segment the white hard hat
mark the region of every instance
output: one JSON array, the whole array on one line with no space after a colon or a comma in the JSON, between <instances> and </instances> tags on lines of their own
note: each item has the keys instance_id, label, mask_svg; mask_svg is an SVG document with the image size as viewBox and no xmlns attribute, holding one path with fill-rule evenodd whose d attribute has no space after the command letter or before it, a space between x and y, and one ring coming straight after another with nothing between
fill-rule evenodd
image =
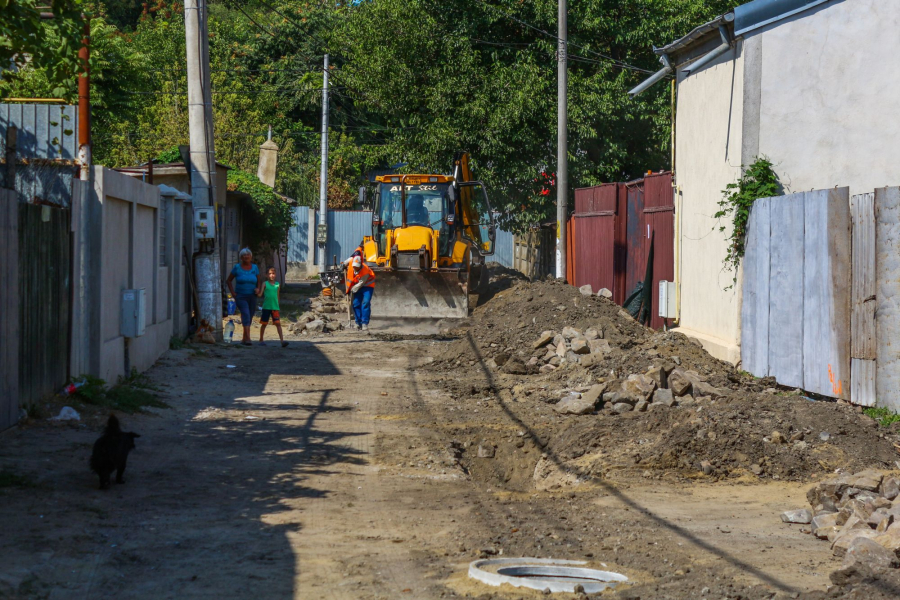
<instances>
[{"instance_id":1,"label":"white hard hat","mask_svg":"<svg viewBox=\"0 0 900 600\"><path fill-rule=\"evenodd\" d=\"M357 256L353 257L352 264L353 268L357 268L361 267L362 262L361 257Z\"/></svg>"}]
</instances>

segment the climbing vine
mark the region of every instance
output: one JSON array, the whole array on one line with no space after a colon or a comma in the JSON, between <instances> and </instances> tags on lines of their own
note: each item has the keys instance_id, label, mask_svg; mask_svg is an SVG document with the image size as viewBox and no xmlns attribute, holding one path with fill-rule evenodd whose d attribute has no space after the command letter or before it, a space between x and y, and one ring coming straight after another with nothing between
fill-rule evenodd
<instances>
[{"instance_id":1,"label":"climbing vine","mask_svg":"<svg viewBox=\"0 0 900 600\"><path fill-rule=\"evenodd\" d=\"M284 197L276 193L268 186L259 181L256 176L238 169L229 169L227 179L227 187L229 191L245 193L250 197L248 203L252 210L244 212L247 245L256 255L274 251L286 244L288 232L293 223L293 210Z\"/></svg>"},{"instance_id":2,"label":"climbing vine","mask_svg":"<svg viewBox=\"0 0 900 600\"><path fill-rule=\"evenodd\" d=\"M744 255L748 221L753 204L757 199L779 195L781 192L777 176L772 168L772 163L765 157L757 157L736 182L728 184L723 192L723 198L718 204L720 209L715 215L716 219L732 218L732 225L728 248L724 262L725 269L734 272L733 282L726 289L732 289L737 280L737 270ZM727 225L723 225L718 228L722 232L727 231Z\"/></svg>"}]
</instances>

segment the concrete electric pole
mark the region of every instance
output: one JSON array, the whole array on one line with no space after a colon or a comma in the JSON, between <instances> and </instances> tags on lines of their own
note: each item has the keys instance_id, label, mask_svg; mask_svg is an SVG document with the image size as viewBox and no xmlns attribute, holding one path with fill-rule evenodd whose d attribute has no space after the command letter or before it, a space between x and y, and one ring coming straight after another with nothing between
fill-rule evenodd
<instances>
[{"instance_id":1,"label":"concrete electric pole","mask_svg":"<svg viewBox=\"0 0 900 600\"><path fill-rule=\"evenodd\" d=\"M191 187L194 210L208 208L207 220L213 224L212 231L215 236L216 180L210 74L206 0L185 0L185 16L187 77L189 122ZM199 322L206 321L218 338L222 327L222 308L220 266L217 244L214 238L200 241L200 252L195 262L195 276L199 303L198 310Z\"/></svg>"},{"instance_id":2,"label":"concrete electric pole","mask_svg":"<svg viewBox=\"0 0 900 600\"><path fill-rule=\"evenodd\" d=\"M567 272L566 233L567 215L567 190L568 186L567 167L567 0L558 0L558 50L557 54L558 66L558 138L556 183L557 189L557 213L558 227L556 273L557 278L565 278Z\"/></svg>"},{"instance_id":3,"label":"concrete electric pole","mask_svg":"<svg viewBox=\"0 0 900 600\"><path fill-rule=\"evenodd\" d=\"M320 204L317 233L317 242L321 252L321 259L319 263L319 272L323 273L326 269L327 258L325 254L328 233L327 228L327 209L328 171L328 117L329 95L329 57L326 53L324 61L321 138L321 160L320 183Z\"/></svg>"}]
</instances>

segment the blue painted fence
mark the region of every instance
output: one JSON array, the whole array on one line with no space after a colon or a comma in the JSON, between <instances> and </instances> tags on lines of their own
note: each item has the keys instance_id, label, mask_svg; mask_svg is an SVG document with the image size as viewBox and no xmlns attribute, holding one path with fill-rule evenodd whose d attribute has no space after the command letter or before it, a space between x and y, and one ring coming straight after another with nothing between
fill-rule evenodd
<instances>
[{"instance_id":1,"label":"blue painted fence","mask_svg":"<svg viewBox=\"0 0 900 600\"><path fill-rule=\"evenodd\" d=\"M371 235L371 211L353 211L333 210L328 212L329 241L325 250L325 260L329 265L336 255L340 262L355 249L364 236ZM287 259L288 263L306 263L308 259L308 236L316 231L309 232L309 223L310 207L294 207L294 224L289 231L288 240ZM513 234L498 229L494 256L488 259L509 268L513 268ZM315 264L321 264L322 252L318 249Z\"/></svg>"}]
</instances>

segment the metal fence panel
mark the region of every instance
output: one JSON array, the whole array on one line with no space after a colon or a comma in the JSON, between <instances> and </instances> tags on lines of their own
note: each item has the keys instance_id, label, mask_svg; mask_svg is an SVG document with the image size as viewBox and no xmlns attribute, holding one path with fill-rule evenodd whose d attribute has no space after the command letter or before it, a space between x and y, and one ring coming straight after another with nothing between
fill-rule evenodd
<instances>
[{"instance_id":1,"label":"metal fence panel","mask_svg":"<svg viewBox=\"0 0 900 600\"><path fill-rule=\"evenodd\" d=\"M18 204L15 192L0 188L0 252L3 256L0 266L0 280L5 288L0 296L0 313L4 316L0 321L0 431L15 424L19 417L19 386L18 382L19 356L19 329L20 325L18 317L19 304L18 273L19 269L18 212Z\"/></svg>"},{"instance_id":2,"label":"metal fence panel","mask_svg":"<svg viewBox=\"0 0 900 600\"><path fill-rule=\"evenodd\" d=\"M287 260L288 263L303 263L307 262L308 252L309 216L309 207L303 206L293 208L293 219L294 223L289 231L288 237Z\"/></svg>"},{"instance_id":3,"label":"metal fence panel","mask_svg":"<svg viewBox=\"0 0 900 600\"><path fill-rule=\"evenodd\" d=\"M514 237L512 233L498 229L495 246L495 251L493 256L488 258L489 261L495 262L507 268L513 268L514 256Z\"/></svg>"},{"instance_id":4,"label":"metal fence panel","mask_svg":"<svg viewBox=\"0 0 900 600\"><path fill-rule=\"evenodd\" d=\"M20 158L35 159L54 159L75 160L77 156L77 107L72 105L20 104L0 104L0 139L6 140L7 130L10 125L18 128L17 153Z\"/></svg>"},{"instance_id":5,"label":"metal fence panel","mask_svg":"<svg viewBox=\"0 0 900 600\"><path fill-rule=\"evenodd\" d=\"M340 261L348 257L359 244L363 237L371 235L371 223L372 215L371 211L346 211L330 210L327 215L329 238L326 246L324 259L326 264L331 264L334 256Z\"/></svg>"}]
</instances>

